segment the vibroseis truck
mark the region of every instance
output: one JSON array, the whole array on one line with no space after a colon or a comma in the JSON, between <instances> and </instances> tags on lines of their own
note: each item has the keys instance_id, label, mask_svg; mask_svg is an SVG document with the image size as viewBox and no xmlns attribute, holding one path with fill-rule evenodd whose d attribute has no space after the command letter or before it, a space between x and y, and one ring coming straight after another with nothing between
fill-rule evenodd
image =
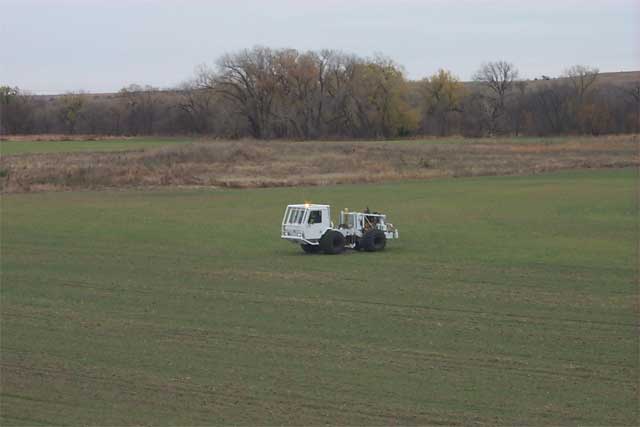
<instances>
[{"instance_id":1,"label":"vibroseis truck","mask_svg":"<svg viewBox=\"0 0 640 427\"><path fill-rule=\"evenodd\" d=\"M336 228L331 220L331 209L330 205L305 203L288 205L285 211L282 223L281 238L300 245L305 252L312 253L338 254L349 248L371 252L385 250L387 239L398 239L399 235L398 231L392 224L387 222L386 215L377 212L371 213L368 208L365 212L351 212L345 209L340 212L338 225Z\"/></svg>"}]
</instances>

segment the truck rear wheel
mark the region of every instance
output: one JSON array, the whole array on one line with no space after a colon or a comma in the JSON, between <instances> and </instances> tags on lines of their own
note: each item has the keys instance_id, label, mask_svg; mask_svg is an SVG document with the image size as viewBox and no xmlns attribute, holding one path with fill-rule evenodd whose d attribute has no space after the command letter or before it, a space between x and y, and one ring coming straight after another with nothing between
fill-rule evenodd
<instances>
[{"instance_id":1,"label":"truck rear wheel","mask_svg":"<svg viewBox=\"0 0 640 427\"><path fill-rule=\"evenodd\" d=\"M338 254L344 251L345 247L345 239L344 235L337 231L333 230L327 230L324 234L320 240L319 245L322 251L326 254Z\"/></svg>"},{"instance_id":2,"label":"truck rear wheel","mask_svg":"<svg viewBox=\"0 0 640 427\"><path fill-rule=\"evenodd\" d=\"M365 233L360 241L360 247L368 252L381 251L385 249L386 245L386 237L383 231L379 230L372 230Z\"/></svg>"},{"instance_id":3,"label":"truck rear wheel","mask_svg":"<svg viewBox=\"0 0 640 427\"><path fill-rule=\"evenodd\" d=\"M305 253L316 253L320 252L321 249L319 245L301 244L301 247Z\"/></svg>"}]
</instances>

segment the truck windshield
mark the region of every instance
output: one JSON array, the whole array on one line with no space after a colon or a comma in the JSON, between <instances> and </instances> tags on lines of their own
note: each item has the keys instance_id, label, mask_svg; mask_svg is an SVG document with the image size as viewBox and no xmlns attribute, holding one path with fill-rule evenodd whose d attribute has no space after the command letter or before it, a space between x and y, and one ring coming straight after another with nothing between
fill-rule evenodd
<instances>
[{"instance_id":1,"label":"truck windshield","mask_svg":"<svg viewBox=\"0 0 640 427\"><path fill-rule=\"evenodd\" d=\"M301 224L303 221L305 210L304 208L290 208L290 210L286 218L286 223L289 224Z\"/></svg>"}]
</instances>

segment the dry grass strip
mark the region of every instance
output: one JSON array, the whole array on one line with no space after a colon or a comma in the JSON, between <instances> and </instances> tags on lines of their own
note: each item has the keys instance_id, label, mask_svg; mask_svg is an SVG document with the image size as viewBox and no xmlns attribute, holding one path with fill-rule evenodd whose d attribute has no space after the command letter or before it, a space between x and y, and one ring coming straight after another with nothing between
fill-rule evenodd
<instances>
[{"instance_id":1,"label":"dry grass strip","mask_svg":"<svg viewBox=\"0 0 640 427\"><path fill-rule=\"evenodd\" d=\"M395 180L492 175L522 175L577 168L620 168L640 165L639 140L637 136L594 137L576 137L548 143L543 140L528 142L513 140L465 140L459 143L438 144L415 141L390 142L270 141L203 141L148 150L106 153L65 153L4 156L0 161L0 191L7 193L20 192L158 186L266 187L378 182Z\"/></svg>"}]
</instances>

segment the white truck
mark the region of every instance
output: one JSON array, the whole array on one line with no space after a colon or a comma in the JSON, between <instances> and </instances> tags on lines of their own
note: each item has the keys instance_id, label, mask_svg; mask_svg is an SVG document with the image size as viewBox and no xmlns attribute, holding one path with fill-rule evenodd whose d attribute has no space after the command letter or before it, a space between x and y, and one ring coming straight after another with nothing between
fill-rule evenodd
<instances>
[{"instance_id":1,"label":"white truck","mask_svg":"<svg viewBox=\"0 0 640 427\"><path fill-rule=\"evenodd\" d=\"M368 208L365 212L351 212L347 209L341 210L339 218L339 224L336 228L331 220L331 209L329 205L304 203L287 205L282 222L281 238L300 245L305 252L312 253L339 254L347 248L371 252L384 250L387 239L399 239L398 230L390 223L386 222L386 215L375 212L371 213Z\"/></svg>"}]
</instances>

